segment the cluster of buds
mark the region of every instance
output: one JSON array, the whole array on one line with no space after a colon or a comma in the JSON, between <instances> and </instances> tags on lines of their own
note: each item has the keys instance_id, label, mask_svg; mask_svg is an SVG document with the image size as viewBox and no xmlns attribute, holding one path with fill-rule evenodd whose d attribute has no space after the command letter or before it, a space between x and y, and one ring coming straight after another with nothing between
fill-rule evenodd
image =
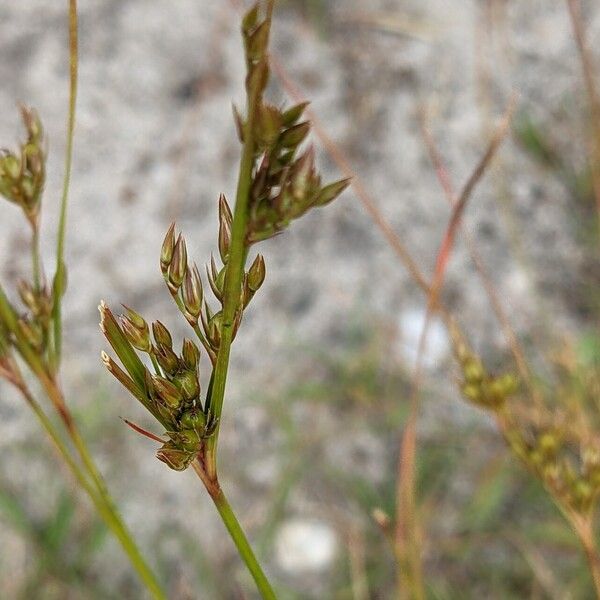
<instances>
[{"instance_id":1,"label":"cluster of buds","mask_svg":"<svg viewBox=\"0 0 600 600\"><path fill-rule=\"evenodd\" d=\"M35 110L21 105L22 118L27 132L27 140L21 144L18 154L4 149L0 154L0 195L21 207L32 225L36 225L40 209L41 197L45 180L45 157L42 125Z\"/></svg>"},{"instance_id":2,"label":"cluster of buds","mask_svg":"<svg viewBox=\"0 0 600 600\"><path fill-rule=\"evenodd\" d=\"M19 282L18 289L19 295L27 310L18 320L18 325L23 335L31 347L40 355L44 353L47 348L51 323L53 304L53 295L51 290L48 285L43 284L36 288L26 281L23 280Z\"/></svg>"},{"instance_id":3,"label":"cluster of buds","mask_svg":"<svg viewBox=\"0 0 600 600\"><path fill-rule=\"evenodd\" d=\"M219 268L213 255L206 269L206 273L208 284L220 306L219 310L213 312L204 294L202 280L197 266L188 264L187 247L183 234L176 235L174 223L169 227L161 248L160 264L164 279L169 291L190 325L202 334L200 338L213 364L219 350L222 330L224 289L231 240L232 214L225 196L221 195L219 199L219 235L218 239L219 253L222 263ZM234 338L241 323L243 312L265 280L266 272L264 258L259 253L244 276L240 300L233 327Z\"/></svg>"},{"instance_id":4,"label":"cluster of buds","mask_svg":"<svg viewBox=\"0 0 600 600\"><path fill-rule=\"evenodd\" d=\"M167 439L157 453L157 458L175 470L184 470L202 450L203 442L215 431L216 421L212 416L208 402L202 402L199 373L200 351L192 341L185 339L179 356L173 349L172 335L160 321L154 322L151 328L141 315L125 306L125 313L117 319L103 302L100 306L101 320L101 329L120 360L124 370L106 353L101 354L104 364L120 383L147 408L152 415L164 426ZM154 374L147 368L136 351L148 355L154 366Z\"/></svg>"},{"instance_id":5,"label":"cluster of buds","mask_svg":"<svg viewBox=\"0 0 600 600\"><path fill-rule=\"evenodd\" d=\"M596 444L583 442L563 423L552 426L540 427L530 427L523 431L523 426L511 427L507 434L507 438L512 450L544 484L549 491L568 509L582 515L588 515L593 508L600 493L600 450Z\"/></svg>"},{"instance_id":6,"label":"cluster of buds","mask_svg":"<svg viewBox=\"0 0 600 600\"><path fill-rule=\"evenodd\" d=\"M242 27L247 67L246 85L251 113L247 122L235 111L240 140L245 144L242 171L248 185L246 212L238 223L245 223L245 229L236 231L236 265L229 272L235 228L232 211L224 195L219 198L219 224L218 245L220 264L213 255L206 269L206 281L219 306L214 311L207 299L199 269L188 261L187 246L183 235L176 232L174 222L168 229L160 252L160 268L169 292L209 356L213 367L211 383L215 377L217 361L224 339L229 345L235 337L245 310L265 280L266 270L264 258L258 254L246 270L246 255L251 244L274 236L311 208L327 204L336 198L350 183L346 180L323 186L314 165L314 153L311 149L300 154L299 148L310 132L310 124L302 118L307 104L300 104L287 110L279 109L263 101L263 94L269 78L268 43L271 16L262 19L256 4L245 16ZM191 341L185 341L180 356L174 352L171 335L159 321L150 326L139 314L127 307L119 322L105 305L101 305L101 328L122 363L124 370L105 353L103 359L110 372L138 399L165 428L168 438L158 453L158 458L176 470L184 470L194 458L204 456L205 441L216 431L217 421L211 411L212 383L208 387L205 400L201 400L198 372L199 350ZM147 354L152 363L153 375L137 353ZM230 287L239 283L239 295ZM214 411L219 410L221 399L217 398ZM232 321L225 322L225 312Z\"/></svg>"},{"instance_id":7,"label":"cluster of buds","mask_svg":"<svg viewBox=\"0 0 600 600\"><path fill-rule=\"evenodd\" d=\"M486 371L480 359L468 351L465 350L459 354L459 358L463 376L463 382L461 388L462 394L469 402L486 409L497 411L504 406L508 398L518 390L518 380L514 375L509 373L497 376L491 375Z\"/></svg>"},{"instance_id":8,"label":"cluster of buds","mask_svg":"<svg viewBox=\"0 0 600 600\"><path fill-rule=\"evenodd\" d=\"M300 146L310 133L310 123L302 119L307 103L301 103L284 111L262 100L262 93L269 77L269 69L267 51L269 24L264 20L259 22L259 13L256 5L245 17L242 29L245 47L248 72L247 85L249 96L257 95L256 111L252 120L252 134L255 145L255 170L249 202L249 215L246 239L248 245L270 238L281 232L294 220L302 216L310 209L328 204L336 198L346 189L350 182L347 178L324 186L314 164L314 151L310 148L298 156ZM248 125L236 109L234 113L240 140L244 143Z\"/></svg>"}]
</instances>

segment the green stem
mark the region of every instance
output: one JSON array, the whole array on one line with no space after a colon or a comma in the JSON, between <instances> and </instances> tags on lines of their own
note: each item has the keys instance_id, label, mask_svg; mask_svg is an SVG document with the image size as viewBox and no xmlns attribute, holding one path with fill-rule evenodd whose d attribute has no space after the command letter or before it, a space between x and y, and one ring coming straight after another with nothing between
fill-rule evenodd
<instances>
[{"instance_id":1,"label":"green stem","mask_svg":"<svg viewBox=\"0 0 600 600\"><path fill-rule=\"evenodd\" d=\"M70 437L86 469L93 481L98 495L98 499L109 519L107 523L121 543L124 550L128 555L133 566L152 595L157 600L166 600L166 597L154 575L141 554L132 536L118 512L102 476L95 463L88 448L75 424L70 413L66 407L62 393L53 380L45 376L41 381L46 393L58 409Z\"/></svg>"},{"instance_id":2,"label":"green stem","mask_svg":"<svg viewBox=\"0 0 600 600\"><path fill-rule=\"evenodd\" d=\"M248 217L248 208L255 158L255 145L254 127L257 111L261 97L260 85L255 85L253 89L247 91L247 117L244 133L244 144L240 163L235 206L232 227L231 242L225 277L221 339L214 371L214 380L210 403L217 422L217 427L213 436L207 441L206 458L206 468L208 476L212 479L216 479L217 468L216 461L218 438L233 336L233 329L237 310L239 309L242 283L247 254L246 239L246 232ZM270 0L267 5L267 19L270 27L272 16L274 1Z\"/></svg>"},{"instance_id":3,"label":"green stem","mask_svg":"<svg viewBox=\"0 0 600 600\"><path fill-rule=\"evenodd\" d=\"M73 148L76 108L78 73L78 25L77 0L69 0L69 53L70 69L69 108L67 130L67 145L65 155L65 168L57 240L57 252L53 312L54 338L53 360L55 369L59 366L62 350L62 297L64 293L66 276L64 258L66 231L67 210L72 166Z\"/></svg>"},{"instance_id":4,"label":"green stem","mask_svg":"<svg viewBox=\"0 0 600 600\"><path fill-rule=\"evenodd\" d=\"M266 600L276 600L276 595L255 556L242 528L224 494L219 488L219 493L212 497L216 507L237 548L240 555L244 561L253 578L262 597Z\"/></svg>"},{"instance_id":5,"label":"green stem","mask_svg":"<svg viewBox=\"0 0 600 600\"><path fill-rule=\"evenodd\" d=\"M243 530L225 495L218 482L207 479L206 475L199 463L196 460L193 464L194 470L203 482L217 509L242 559L250 572L263 599L268 600L275 600L276 596L274 591L255 555Z\"/></svg>"},{"instance_id":6,"label":"green stem","mask_svg":"<svg viewBox=\"0 0 600 600\"><path fill-rule=\"evenodd\" d=\"M31 247L32 267L34 288L35 292L39 292L41 287L41 274L40 253L39 244L40 246L39 223L32 223L32 238Z\"/></svg>"},{"instance_id":7,"label":"green stem","mask_svg":"<svg viewBox=\"0 0 600 600\"><path fill-rule=\"evenodd\" d=\"M92 485L80 467L75 461L54 425L22 381L16 385L38 419L42 427L47 433L77 481L88 495L106 524L113 532L122 545L130 560L155 600L166 600L166 597L144 560L116 510L105 494Z\"/></svg>"}]
</instances>

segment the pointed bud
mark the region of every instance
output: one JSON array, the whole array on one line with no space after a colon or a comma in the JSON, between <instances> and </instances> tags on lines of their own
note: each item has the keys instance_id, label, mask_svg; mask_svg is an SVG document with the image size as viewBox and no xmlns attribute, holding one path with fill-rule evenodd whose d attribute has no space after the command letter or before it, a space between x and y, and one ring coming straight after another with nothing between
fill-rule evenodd
<instances>
[{"instance_id":1,"label":"pointed bud","mask_svg":"<svg viewBox=\"0 0 600 600\"><path fill-rule=\"evenodd\" d=\"M294 106L284 111L282 115L282 126L289 127L295 125L302 115L307 107L311 103L305 101Z\"/></svg>"},{"instance_id":2,"label":"pointed bud","mask_svg":"<svg viewBox=\"0 0 600 600\"><path fill-rule=\"evenodd\" d=\"M171 441L165 444L158 450L156 455L159 460L163 462L172 469L178 471L184 471L195 458L195 454L177 448Z\"/></svg>"},{"instance_id":3,"label":"pointed bud","mask_svg":"<svg viewBox=\"0 0 600 600\"><path fill-rule=\"evenodd\" d=\"M164 346L168 348L172 348L172 338L170 333L166 327L159 321L155 321L152 325L152 330L154 339L156 344L160 346Z\"/></svg>"},{"instance_id":4,"label":"pointed bud","mask_svg":"<svg viewBox=\"0 0 600 600\"><path fill-rule=\"evenodd\" d=\"M161 248L160 259L161 272L166 276L173 257L173 253L175 248L175 222L173 222L168 229Z\"/></svg>"},{"instance_id":5,"label":"pointed bud","mask_svg":"<svg viewBox=\"0 0 600 600\"><path fill-rule=\"evenodd\" d=\"M258 254L252 264L248 272L247 283L249 290L254 293L262 286L266 276L266 268L264 259L262 255Z\"/></svg>"},{"instance_id":6,"label":"pointed bud","mask_svg":"<svg viewBox=\"0 0 600 600\"><path fill-rule=\"evenodd\" d=\"M36 323L23 320L19 318L18 325L21 333L26 339L30 346L38 351L39 351L43 348L44 338L43 333L40 328Z\"/></svg>"},{"instance_id":7,"label":"pointed bud","mask_svg":"<svg viewBox=\"0 0 600 600\"><path fill-rule=\"evenodd\" d=\"M258 109L255 127L257 141L260 147L271 148L278 140L282 126L282 116L280 111L276 107L269 104L261 104Z\"/></svg>"},{"instance_id":8,"label":"pointed bud","mask_svg":"<svg viewBox=\"0 0 600 600\"><path fill-rule=\"evenodd\" d=\"M183 400L182 392L172 383L166 379L155 374L152 378L155 390L157 395L165 404L167 406L172 409L178 409Z\"/></svg>"},{"instance_id":9,"label":"pointed bud","mask_svg":"<svg viewBox=\"0 0 600 600\"><path fill-rule=\"evenodd\" d=\"M20 280L18 283L18 292L21 299L25 306L35 314L37 312L38 304L38 300L30 284L24 280Z\"/></svg>"},{"instance_id":10,"label":"pointed bud","mask_svg":"<svg viewBox=\"0 0 600 600\"><path fill-rule=\"evenodd\" d=\"M225 220L231 228L233 221L233 217L231 209L224 194L221 194L219 198L219 216L220 220Z\"/></svg>"},{"instance_id":11,"label":"pointed bud","mask_svg":"<svg viewBox=\"0 0 600 600\"><path fill-rule=\"evenodd\" d=\"M179 361L177 356L172 349L166 346L159 345L154 352L157 360L159 364L165 372L170 375L176 373L179 367Z\"/></svg>"},{"instance_id":12,"label":"pointed bud","mask_svg":"<svg viewBox=\"0 0 600 600\"><path fill-rule=\"evenodd\" d=\"M133 321L128 316L121 315L119 319L121 327L125 336L133 347L143 352L149 352L151 348L151 344L148 325L144 320L145 328L139 329Z\"/></svg>"},{"instance_id":13,"label":"pointed bud","mask_svg":"<svg viewBox=\"0 0 600 600\"><path fill-rule=\"evenodd\" d=\"M222 333L222 318L223 316L221 311L212 316L208 322L208 325L206 333L208 340L213 348L217 348L220 346Z\"/></svg>"},{"instance_id":14,"label":"pointed bud","mask_svg":"<svg viewBox=\"0 0 600 600\"><path fill-rule=\"evenodd\" d=\"M220 256L223 263L226 264L228 260L230 250L231 242L231 225L224 216L225 215L220 215L219 222L219 229L218 244Z\"/></svg>"},{"instance_id":15,"label":"pointed bud","mask_svg":"<svg viewBox=\"0 0 600 600\"><path fill-rule=\"evenodd\" d=\"M286 130L280 137L280 144L285 148L296 148L303 142L310 132L310 122L302 122Z\"/></svg>"},{"instance_id":16,"label":"pointed bud","mask_svg":"<svg viewBox=\"0 0 600 600\"><path fill-rule=\"evenodd\" d=\"M221 302L223 298L223 288L218 286L219 272L217 269L215 261L213 256L211 254L211 261L210 266L206 265L207 278L210 286L216 298Z\"/></svg>"},{"instance_id":17,"label":"pointed bud","mask_svg":"<svg viewBox=\"0 0 600 600\"><path fill-rule=\"evenodd\" d=\"M171 263L168 269L168 280L169 288L173 294L176 294L183 282L187 266L187 249L185 240L180 233L174 249Z\"/></svg>"},{"instance_id":18,"label":"pointed bud","mask_svg":"<svg viewBox=\"0 0 600 600\"><path fill-rule=\"evenodd\" d=\"M197 323L201 311L203 299L203 290L201 278L197 266L194 264L193 268L187 268L182 291L182 296L184 305L188 314L192 319L193 323Z\"/></svg>"},{"instance_id":19,"label":"pointed bud","mask_svg":"<svg viewBox=\"0 0 600 600\"><path fill-rule=\"evenodd\" d=\"M334 200L347 189L351 182L351 178L347 178L328 185L321 189L316 201L315 204L321 206L325 206Z\"/></svg>"},{"instance_id":20,"label":"pointed bud","mask_svg":"<svg viewBox=\"0 0 600 600\"><path fill-rule=\"evenodd\" d=\"M200 358L200 352L197 346L190 340L186 338L183 342L182 353L182 358L186 368L190 370L195 372L197 370Z\"/></svg>"}]
</instances>

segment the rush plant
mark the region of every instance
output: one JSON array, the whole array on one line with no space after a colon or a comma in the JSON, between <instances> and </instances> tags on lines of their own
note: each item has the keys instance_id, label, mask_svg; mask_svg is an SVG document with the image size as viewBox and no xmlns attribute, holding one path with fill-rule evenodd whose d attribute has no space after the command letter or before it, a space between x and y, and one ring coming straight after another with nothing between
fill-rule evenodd
<instances>
[{"instance_id":1,"label":"rush plant","mask_svg":"<svg viewBox=\"0 0 600 600\"><path fill-rule=\"evenodd\" d=\"M195 334L196 342L185 338L180 351L176 351L171 332L159 321L150 323L130 307L118 319L104 302L100 305L101 329L121 364L103 352L102 359L109 371L155 418L162 430L158 436L130 423L133 428L160 444L155 456L170 468L179 471L192 467L204 484L263 598L275 598L275 594L248 541L219 483L217 459L218 439L222 418L231 348L250 302L265 280L265 261L259 253L249 260L254 245L282 233L291 223L313 208L325 206L338 197L350 183L347 179L324 185L316 169L313 148L301 149L312 128L303 116L307 103L301 103L288 108L277 107L264 99L270 73L268 49L274 2L269 0L263 10L257 3L243 17L242 30L247 72L245 84L247 101L244 115L234 108L234 117L242 147L235 204L232 211L224 195L219 198L218 248L219 262L212 256L206 269L205 283L196 265L189 261L185 239L172 223L167 232L160 253L160 268L167 288L177 307ZM205 378L199 375L206 368L209 373ZM208 362L208 367L200 368L200 362ZM215 299L208 300L209 289Z\"/></svg>"}]
</instances>

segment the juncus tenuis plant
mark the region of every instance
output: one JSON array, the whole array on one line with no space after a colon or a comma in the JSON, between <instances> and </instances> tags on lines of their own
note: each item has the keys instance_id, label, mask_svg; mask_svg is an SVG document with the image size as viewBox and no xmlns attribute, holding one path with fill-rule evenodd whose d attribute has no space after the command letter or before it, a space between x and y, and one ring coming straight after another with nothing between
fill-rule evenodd
<instances>
[{"instance_id":1,"label":"juncus tenuis plant","mask_svg":"<svg viewBox=\"0 0 600 600\"><path fill-rule=\"evenodd\" d=\"M141 579L155 599L167 598L146 562L120 516L107 490L101 474L94 461L66 402L60 376L62 337L61 301L66 287L66 268L63 261L65 241L67 205L71 167L77 82L77 8L75 0L70 0L69 4L71 80L69 114L64 183L57 240L57 263L52 284L46 279L39 248L40 224L45 177L46 146L42 124L35 110L22 105L21 112L26 131L26 138L17 151L4 150L0 155L0 196L20 208L31 232L31 244L32 278L19 281L18 290L22 308L12 303L0 285L0 377L14 386L29 405L78 483L89 496L98 512L120 542ZM29 379L22 370L24 364L40 385L62 422L63 429L56 426L35 397ZM66 435L71 445L65 440Z\"/></svg>"},{"instance_id":2,"label":"juncus tenuis plant","mask_svg":"<svg viewBox=\"0 0 600 600\"><path fill-rule=\"evenodd\" d=\"M180 471L192 466L202 481L264 598L275 598L274 592L255 556L219 484L217 461L218 442L231 348L248 305L265 280L265 261L261 255L249 256L254 245L284 231L290 223L311 209L324 206L339 196L348 185L348 179L324 185L315 167L313 149L300 149L310 132L310 123L303 119L304 103L284 109L265 102L264 95L269 78L268 48L274 1L269 0L263 11L258 3L243 17L242 30L247 70L246 85L247 106L244 116L236 109L234 115L242 148L235 205L232 210L223 194L219 199L218 249L219 263L212 257L207 267L204 286L199 268L189 261L184 236L176 232L174 223L168 230L160 251L160 268L168 290L183 316L194 331L196 343L186 338L178 351L170 333L160 321L150 324L130 307L117 319L106 304L100 304L101 328L122 366L105 353L101 356L107 368L156 419L162 428L159 436L131 424L138 431L158 442L157 458L173 469Z\"/></svg>"}]
</instances>

